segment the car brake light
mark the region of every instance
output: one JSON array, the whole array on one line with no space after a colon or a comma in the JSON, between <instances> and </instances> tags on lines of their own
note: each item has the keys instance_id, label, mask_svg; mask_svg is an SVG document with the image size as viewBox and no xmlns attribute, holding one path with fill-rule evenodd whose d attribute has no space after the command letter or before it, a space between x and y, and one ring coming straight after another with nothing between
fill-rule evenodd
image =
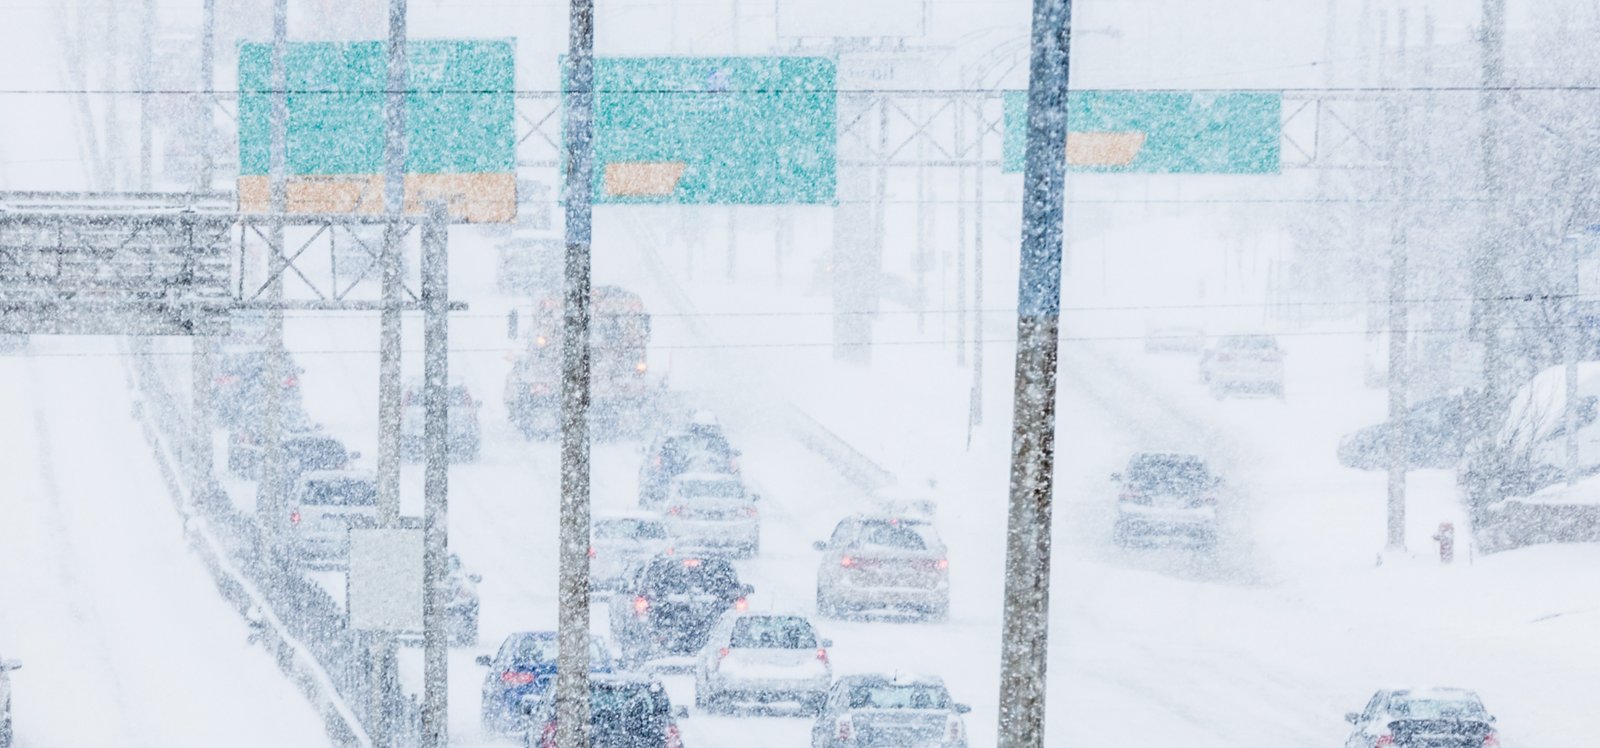
<instances>
[{"instance_id":1,"label":"car brake light","mask_svg":"<svg viewBox=\"0 0 1600 748\"><path fill-rule=\"evenodd\" d=\"M852 568L855 564L855 559L848 555L844 555L840 561L841 566L845 568Z\"/></svg>"},{"instance_id":2,"label":"car brake light","mask_svg":"<svg viewBox=\"0 0 1600 748\"><path fill-rule=\"evenodd\" d=\"M1374 748L1387 748L1394 745L1394 736L1387 734L1379 736L1374 744Z\"/></svg>"},{"instance_id":3,"label":"car brake light","mask_svg":"<svg viewBox=\"0 0 1600 748\"><path fill-rule=\"evenodd\" d=\"M1201 497L1200 502L1206 506L1213 506L1217 505L1217 497L1213 494L1206 494Z\"/></svg>"},{"instance_id":4,"label":"car brake light","mask_svg":"<svg viewBox=\"0 0 1600 748\"><path fill-rule=\"evenodd\" d=\"M289 376L284 378L283 382L283 386L286 388L296 387L297 383L297 377Z\"/></svg>"},{"instance_id":5,"label":"car brake light","mask_svg":"<svg viewBox=\"0 0 1600 748\"><path fill-rule=\"evenodd\" d=\"M508 685L525 685L533 682L534 678L534 674L530 672L508 671L502 671L501 678L502 683Z\"/></svg>"},{"instance_id":6,"label":"car brake light","mask_svg":"<svg viewBox=\"0 0 1600 748\"><path fill-rule=\"evenodd\" d=\"M758 517L758 511L756 507L752 506L746 509L746 512L749 517L754 518Z\"/></svg>"},{"instance_id":7,"label":"car brake light","mask_svg":"<svg viewBox=\"0 0 1600 748\"><path fill-rule=\"evenodd\" d=\"M1498 748L1501 744L1496 733L1490 732L1484 738L1482 745L1486 748Z\"/></svg>"},{"instance_id":8,"label":"car brake light","mask_svg":"<svg viewBox=\"0 0 1600 748\"><path fill-rule=\"evenodd\" d=\"M671 556L675 554L675 547L670 546L665 549L665 555Z\"/></svg>"},{"instance_id":9,"label":"car brake light","mask_svg":"<svg viewBox=\"0 0 1600 748\"><path fill-rule=\"evenodd\" d=\"M669 723L666 728L666 744L665 748L682 748L681 736L677 725Z\"/></svg>"},{"instance_id":10,"label":"car brake light","mask_svg":"<svg viewBox=\"0 0 1600 748\"><path fill-rule=\"evenodd\" d=\"M1138 504L1144 504L1148 503L1148 498L1142 491L1130 490L1125 490L1118 495L1120 501Z\"/></svg>"},{"instance_id":11,"label":"car brake light","mask_svg":"<svg viewBox=\"0 0 1600 748\"><path fill-rule=\"evenodd\" d=\"M682 513L683 507L679 506L668 507L667 514L671 516L680 516Z\"/></svg>"},{"instance_id":12,"label":"car brake light","mask_svg":"<svg viewBox=\"0 0 1600 748\"><path fill-rule=\"evenodd\" d=\"M726 647L719 648L718 660L725 659L730 653L730 648Z\"/></svg>"},{"instance_id":13,"label":"car brake light","mask_svg":"<svg viewBox=\"0 0 1600 748\"><path fill-rule=\"evenodd\" d=\"M636 614L643 615L649 609L649 601L644 596L639 596L634 599L633 607Z\"/></svg>"},{"instance_id":14,"label":"car brake light","mask_svg":"<svg viewBox=\"0 0 1600 748\"><path fill-rule=\"evenodd\" d=\"M948 560L944 558L940 558L936 563L936 568L941 571L948 569Z\"/></svg>"},{"instance_id":15,"label":"car brake light","mask_svg":"<svg viewBox=\"0 0 1600 748\"><path fill-rule=\"evenodd\" d=\"M596 550L591 544L587 551L587 556L590 558L596 558Z\"/></svg>"},{"instance_id":16,"label":"car brake light","mask_svg":"<svg viewBox=\"0 0 1600 748\"><path fill-rule=\"evenodd\" d=\"M853 731L853 726L850 718L847 716L839 718L836 722L836 739L840 741L847 741L851 740Z\"/></svg>"},{"instance_id":17,"label":"car brake light","mask_svg":"<svg viewBox=\"0 0 1600 748\"><path fill-rule=\"evenodd\" d=\"M224 385L231 384L237 381L238 377L230 375L217 376L215 381L218 384Z\"/></svg>"},{"instance_id":18,"label":"car brake light","mask_svg":"<svg viewBox=\"0 0 1600 748\"><path fill-rule=\"evenodd\" d=\"M298 525L301 520L301 514L297 509L291 511L289 518L291 525Z\"/></svg>"},{"instance_id":19,"label":"car brake light","mask_svg":"<svg viewBox=\"0 0 1600 748\"><path fill-rule=\"evenodd\" d=\"M819 661L825 664L829 664L829 657L826 648L818 648L817 651L816 656Z\"/></svg>"},{"instance_id":20,"label":"car brake light","mask_svg":"<svg viewBox=\"0 0 1600 748\"><path fill-rule=\"evenodd\" d=\"M737 611L745 611L748 607L748 602L746 598L741 597L736 600L734 606Z\"/></svg>"}]
</instances>

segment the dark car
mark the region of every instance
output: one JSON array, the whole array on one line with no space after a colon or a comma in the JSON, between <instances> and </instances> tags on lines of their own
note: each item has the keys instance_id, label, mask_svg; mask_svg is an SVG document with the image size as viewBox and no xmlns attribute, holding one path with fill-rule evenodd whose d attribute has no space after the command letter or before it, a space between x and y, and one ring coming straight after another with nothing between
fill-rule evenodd
<instances>
[{"instance_id":1,"label":"dark car","mask_svg":"<svg viewBox=\"0 0 1600 748\"><path fill-rule=\"evenodd\" d=\"M1500 745L1494 717L1488 713L1478 695L1469 690L1456 688L1410 688L1378 690L1362 712L1344 715L1354 728L1344 744L1346 748L1493 748Z\"/></svg>"},{"instance_id":2,"label":"dark car","mask_svg":"<svg viewBox=\"0 0 1600 748\"><path fill-rule=\"evenodd\" d=\"M705 643L713 626L729 608L743 609L755 588L741 582L731 562L719 557L662 555L642 562L629 571L620 590L609 600L611 633L621 650L625 661L638 663L656 656L685 656L695 654Z\"/></svg>"},{"instance_id":3,"label":"dark car","mask_svg":"<svg viewBox=\"0 0 1600 748\"><path fill-rule=\"evenodd\" d=\"M1473 433L1466 401L1459 397L1436 397L1421 401L1411 406L1406 415L1406 454L1409 467L1416 468L1454 468L1463 458ZM1340 463L1347 467L1365 470L1387 469L1390 423L1386 422L1366 427L1345 435L1340 441L1337 454ZM1590 399L1589 418L1593 420L1593 403Z\"/></svg>"},{"instance_id":4,"label":"dark car","mask_svg":"<svg viewBox=\"0 0 1600 748\"><path fill-rule=\"evenodd\" d=\"M674 477L691 472L737 474L739 452L731 446L713 417L706 414L697 414L686 426L666 433L656 438L646 451L646 458L639 472L639 506L646 508L656 507L666 498L668 486Z\"/></svg>"},{"instance_id":5,"label":"dark car","mask_svg":"<svg viewBox=\"0 0 1600 748\"><path fill-rule=\"evenodd\" d=\"M1119 546L1156 538L1186 538L1208 547L1216 542L1218 493L1223 481L1211 472L1205 460L1197 455L1175 453L1143 452L1132 455L1125 471L1112 474L1112 480L1120 485L1113 538Z\"/></svg>"},{"instance_id":6,"label":"dark car","mask_svg":"<svg viewBox=\"0 0 1600 748\"><path fill-rule=\"evenodd\" d=\"M552 690L556 677L559 646L557 633L552 631L514 633L506 637L495 656L482 655L476 658L476 663L489 669L482 683L481 714L484 731L491 734L504 734L524 729L529 710L536 708ZM591 637L590 673L606 673L611 671L611 657L602 641Z\"/></svg>"},{"instance_id":7,"label":"dark car","mask_svg":"<svg viewBox=\"0 0 1600 748\"><path fill-rule=\"evenodd\" d=\"M268 367L268 353L265 349L246 348L227 352L219 357L214 378L215 417L220 424L230 427L237 427L248 421L261 419L264 414L266 393L265 374ZM303 372L286 353L281 383L285 403L290 407L297 407L301 401L298 376Z\"/></svg>"},{"instance_id":8,"label":"dark car","mask_svg":"<svg viewBox=\"0 0 1600 748\"><path fill-rule=\"evenodd\" d=\"M659 681L642 677L609 675L590 678L590 720L588 744L593 748L684 748L677 720L688 717L687 709L672 707L668 694ZM545 699L530 710L530 728L526 734L525 745L529 748L555 748L558 728L558 715L554 699Z\"/></svg>"},{"instance_id":9,"label":"dark car","mask_svg":"<svg viewBox=\"0 0 1600 748\"><path fill-rule=\"evenodd\" d=\"M230 430L227 451L227 464L230 471L241 477L254 479L259 477L265 445L265 426L262 419L252 418L242 421ZM321 425L313 422L299 406L291 406L286 410L283 420L283 432L285 440L299 436L314 435L321 430Z\"/></svg>"},{"instance_id":10,"label":"dark car","mask_svg":"<svg viewBox=\"0 0 1600 748\"><path fill-rule=\"evenodd\" d=\"M853 675L839 678L829 691L823 707L812 728L811 745L815 748L966 748L966 731L962 716L971 710L966 705L953 702L942 680L935 677L903 678L878 675Z\"/></svg>"}]
</instances>

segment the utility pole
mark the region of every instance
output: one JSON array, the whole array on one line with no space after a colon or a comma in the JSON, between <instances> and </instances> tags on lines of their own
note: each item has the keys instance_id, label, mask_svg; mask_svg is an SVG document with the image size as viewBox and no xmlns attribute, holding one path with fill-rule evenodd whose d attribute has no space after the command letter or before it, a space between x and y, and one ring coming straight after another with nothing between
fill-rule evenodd
<instances>
[{"instance_id":1,"label":"utility pole","mask_svg":"<svg viewBox=\"0 0 1600 748\"><path fill-rule=\"evenodd\" d=\"M1578 439L1579 319L1578 311L1581 288L1580 257L1579 251L1583 248L1569 235L1562 245L1566 250L1569 274L1568 295L1563 304L1562 352L1565 382L1564 403L1565 481L1567 486L1574 486L1578 479L1579 447Z\"/></svg>"},{"instance_id":2,"label":"utility pole","mask_svg":"<svg viewBox=\"0 0 1600 748\"><path fill-rule=\"evenodd\" d=\"M268 276L266 330L268 355L264 374L265 410L262 428L265 440L258 494L258 511L269 557L278 560L281 556L282 527L286 519L284 508L285 479L282 437L285 368L284 315L284 290L283 275L287 263L284 240L285 215L287 207L287 0L274 0L273 37L270 58L270 123L269 178L270 220L268 226Z\"/></svg>"},{"instance_id":3,"label":"utility pole","mask_svg":"<svg viewBox=\"0 0 1600 748\"><path fill-rule=\"evenodd\" d=\"M956 270L956 307L955 330L956 364L961 367L967 364L966 336L966 308L968 290L966 269L967 257L968 206L967 201L967 165L963 161L957 165L956 193L957 197L956 234L957 249ZM956 144L964 144L964 126L967 104L963 102L956 108L954 125ZM977 137L982 138L981 120ZM958 150L958 157L964 155Z\"/></svg>"},{"instance_id":4,"label":"utility pole","mask_svg":"<svg viewBox=\"0 0 1600 748\"><path fill-rule=\"evenodd\" d=\"M424 314L424 440L426 446L424 492L424 652L423 747L444 748L448 745L448 645L443 626L447 604L445 583L448 548L448 355L447 214L442 202L431 202L421 238L422 247L421 298Z\"/></svg>"},{"instance_id":5,"label":"utility pole","mask_svg":"<svg viewBox=\"0 0 1600 748\"><path fill-rule=\"evenodd\" d=\"M987 123L984 114L985 100L980 98L978 113L979 135L975 142L975 158L978 164L974 174L973 289L972 356L972 385L969 403L969 426L978 426L983 424L984 314L984 216L986 209L984 197L985 171L983 145L988 133Z\"/></svg>"},{"instance_id":6,"label":"utility pole","mask_svg":"<svg viewBox=\"0 0 1600 748\"><path fill-rule=\"evenodd\" d=\"M394 528L399 520L399 445L401 410L401 299L404 271L402 216L405 211L405 165L407 150L404 126L407 79L407 0L389 0L384 112L384 212L386 216L380 260L381 306L380 313L377 482L379 527ZM396 680L397 641L391 632L374 632L370 641L372 705L369 729L376 745L387 746L395 740L391 706L397 699L389 692ZM428 571L424 611L432 601L431 571ZM425 705L425 733L431 708L431 701Z\"/></svg>"},{"instance_id":7,"label":"utility pole","mask_svg":"<svg viewBox=\"0 0 1600 748\"><path fill-rule=\"evenodd\" d=\"M1407 473L1409 458L1407 440L1407 422L1409 373L1407 355L1408 330L1406 300L1407 277L1406 218L1405 201L1409 198L1406 174L1408 153L1400 145L1405 127L1398 104L1391 98L1385 107L1389 133L1388 152L1391 204L1391 234L1388 307L1389 323L1388 375L1387 379L1389 422L1388 434L1387 551L1405 551ZM1404 85L1409 83L1404 60L1407 41L1405 9L1400 9L1398 19L1397 79Z\"/></svg>"},{"instance_id":8,"label":"utility pole","mask_svg":"<svg viewBox=\"0 0 1600 748\"><path fill-rule=\"evenodd\" d=\"M106 171L110 178L106 187L114 191L124 188L120 166L126 155L123 151L122 130L118 116L120 96L114 94L106 97L104 122L106 131L107 150L104 156ZM114 91L120 87L119 69L127 61L119 59L122 47L119 43L118 11L121 3L114 0L105 0L101 11L106 23L105 45L111 50L102 56L104 63L104 88Z\"/></svg>"},{"instance_id":9,"label":"utility pole","mask_svg":"<svg viewBox=\"0 0 1600 748\"><path fill-rule=\"evenodd\" d=\"M590 469L589 456L591 231L593 104L593 52L594 30L593 0L569 0L570 22L568 54L563 86L567 102L564 127L568 160L565 188L565 218L566 248L562 362L561 495L559 526L558 670L556 688L559 748L587 748L590 719L589 686L589 568L587 555L590 520Z\"/></svg>"},{"instance_id":10,"label":"utility pole","mask_svg":"<svg viewBox=\"0 0 1600 748\"><path fill-rule=\"evenodd\" d=\"M1033 5L1032 46L1028 94L1026 159L1019 281L1013 442L1010 480L999 705L998 748L1043 748L1046 679L1052 506L1064 207L1071 0L1035 0Z\"/></svg>"},{"instance_id":11,"label":"utility pole","mask_svg":"<svg viewBox=\"0 0 1600 748\"><path fill-rule=\"evenodd\" d=\"M209 486L213 475L213 451L211 437L213 410L216 342L212 336L199 335L192 338L191 361L191 392L195 442L190 476L191 486ZM210 92L214 86L214 50L215 0L205 0L203 6L198 92L191 102L200 141L201 160L196 186L198 192L209 192L213 166Z\"/></svg>"},{"instance_id":12,"label":"utility pole","mask_svg":"<svg viewBox=\"0 0 1600 748\"><path fill-rule=\"evenodd\" d=\"M198 188L201 192L210 191L216 156L213 152L214 134L211 98L215 87L215 34L216 0L203 0L202 33L200 41L200 92L195 106L201 149L201 158Z\"/></svg>"},{"instance_id":13,"label":"utility pole","mask_svg":"<svg viewBox=\"0 0 1600 748\"><path fill-rule=\"evenodd\" d=\"M1498 430L1495 416L1501 400L1500 373L1505 369L1500 335L1501 297L1505 296L1500 264L1503 236L1499 152L1499 115L1504 76L1505 0L1483 0L1480 45L1482 72L1482 89L1480 95L1482 186L1486 206L1480 237L1479 255L1475 260L1475 289L1480 309L1476 326L1483 343L1483 385L1481 398L1474 409L1479 439L1488 442ZM1479 495L1492 499L1499 494L1499 465L1479 472L1486 485L1477 488Z\"/></svg>"},{"instance_id":14,"label":"utility pole","mask_svg":"<svg viewBox=\"0 0 1600 748\"><path fill-rule=\"evenodd\" d=\"M152 187L152 136L150 118L150 99L153 45L152 40L155 11L155 0L143 0L141 12L140 33L141 48L139 52L138 74L139 98L139 191L148 192Z\"/></svg>"}]
</instances>

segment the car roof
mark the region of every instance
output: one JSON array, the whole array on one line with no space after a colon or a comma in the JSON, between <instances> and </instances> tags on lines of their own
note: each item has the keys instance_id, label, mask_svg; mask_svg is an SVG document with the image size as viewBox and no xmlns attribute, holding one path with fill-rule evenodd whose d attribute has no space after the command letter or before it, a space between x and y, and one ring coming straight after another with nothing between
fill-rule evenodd
<instances>
[{"instance_id":1,"label":"car roof","mask_svg":"<svg viewBox=\"0 0 1600 748\"><path fill-rule=\"evenodd\" d=\"M592 516L591 524L614 521L662 521L661 516L656 513L644 511L625 511Z\"/></svg>"},{"instance_id":2,"label":"car roof","mask_svg":"<svg viewBox=\"0 0 1600 748\"><path fill-rule=\"evenodd\" d=\"M1428 686L1404 686L1385 689L1383 689L1392 695L1403 695L1407 698L1416 699L1461 699L1466 698L1479 699L1478 693L1469 689L1454 687Z\"/></svg>"},{"instance_id":3,"label":"car roof","mask_svg":"<svg viewBox=\"0 0 1600 748\"><path fill-rule=\"evenodd\" d=\"M875 512L859 512L845 517L840 522L849 521L884 522L895 524L933 526L932 521L926 517L911 515L894 514Z\"/></svg>"},{"instance_id":4,"label":"car roof","mask_svg":"<svg viewBox=\"0 0 1600 748\"><path fill-rule=\"evenodd\" d=\"M368 482L376 482L375 471L363 469L333 469L331 470L319 470L307 471L301 475L301 480L307 482L325 480L356 480Z\"/></svg>"}]
</instances>

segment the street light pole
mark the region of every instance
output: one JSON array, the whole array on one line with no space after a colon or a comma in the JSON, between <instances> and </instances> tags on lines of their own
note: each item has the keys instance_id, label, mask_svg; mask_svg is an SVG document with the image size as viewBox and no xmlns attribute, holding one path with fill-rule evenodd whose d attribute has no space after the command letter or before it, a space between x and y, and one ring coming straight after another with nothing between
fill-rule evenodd
<instances>
[{"instance_id":1,"label":"street light pole","mask_svg":"<svg viewBox=\"0 0 1600 748\"><path fill-rule=\"evenodd\" d=\"M1054 456L1065 183L1071 0L1034 0L1032 28L1032 50L1028 91L1026 160L1018 301L1014 427L1010 481L999 709L999 748L1042 748L1044 733Z\"/></svg>"}]
</instances>

